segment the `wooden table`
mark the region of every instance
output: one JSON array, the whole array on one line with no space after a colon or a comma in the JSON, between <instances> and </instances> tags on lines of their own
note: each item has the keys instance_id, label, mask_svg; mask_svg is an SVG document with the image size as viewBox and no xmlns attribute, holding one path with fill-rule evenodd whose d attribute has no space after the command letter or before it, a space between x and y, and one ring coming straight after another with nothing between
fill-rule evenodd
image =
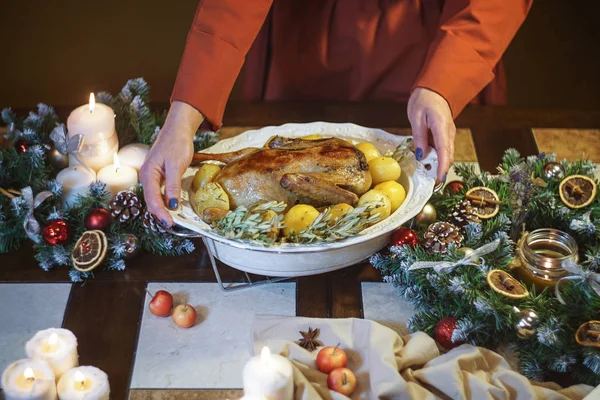
<instances>
[{"instance_id":1,"label":"wooden table","mask_svg":"<svg viewBox=\"0 0 600 400\"><path fill-rule=\"evenodd\" d=\"M79 339L79 353L82 364L95 365L107 372L110 377L112 399L123 399L127 397L146 286L147 282L214 282L215 278L201 243L197 242L197 251L192 255L165 259L145 253L128 262L128 269L123 272L96 272L95 278L72 288L62 327L72 330ZM457 128L470 128L480 166L485 170L494 172L505 149L513 147L525 155L537 154L538 150L532 132L532 128L600 129L600 110L528 110L503 107L470 107L457 119ZM234 103L229 105L225 118L226 125L243 127L275 125L291 122L329 121L334 122L351 122L366 126L388 128L410 128L404 105L392 103ZM351 317L362 317L361 281L380 281L378 273L367 262L335 272L297 279L297 316L338 318ZM20 250L0 256L0 282L69 282L67 268L44 272L35 261L31 247L25 243ZM232 281L242 281L242 273L223 266L223 278ZM71 107L57 108L64 119Z\"/></svg>"}]
</instances>

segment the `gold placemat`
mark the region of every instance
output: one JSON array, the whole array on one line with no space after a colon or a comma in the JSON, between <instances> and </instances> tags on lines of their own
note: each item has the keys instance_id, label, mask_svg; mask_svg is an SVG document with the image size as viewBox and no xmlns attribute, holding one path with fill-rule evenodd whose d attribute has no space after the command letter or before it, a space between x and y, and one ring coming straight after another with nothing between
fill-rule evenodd
<instances>
[{"instance_id":1,"label":"gold placemat","mask_svg":"<svg viewBox=\"0 0 600 400\"><path fill-rule=\"evenodd\" d=\"M462 129L457 129L457 133L455 141L455 162L477 162L477 157L474 144L470 130L461 128ZM223 139L232 137L242 133L248 130L258 129L260 127L254 127L224 127L219 130L219 135L220 139ZM391 133L404 136L408 136L412 134L411 128L381 128L384 130Z\"/></svg>"},{"instance_id":2,"label":"gold placemat","mask_svg":"<svg viewBox=\"0 0 600 400\"><path fill-rule=\"evenodd\" d=\"M566 159L570 161L582 158L586 158L596 163L600 163L600 129L563 129L541 128L535 128L532 130L539 152L556 153L558 160Z\"/></svg>"},{"instance_id":3,"label":"gold placemat","mask_svg":"<svg viewBox=\"0 0 600 400\"><path fill-rule=\"evenodd\" d=\"M236 400L243 397L243 391L231 389L232 390L147 390L139 389L130 391L129 400Z\"/></svg>"}]
</instances>

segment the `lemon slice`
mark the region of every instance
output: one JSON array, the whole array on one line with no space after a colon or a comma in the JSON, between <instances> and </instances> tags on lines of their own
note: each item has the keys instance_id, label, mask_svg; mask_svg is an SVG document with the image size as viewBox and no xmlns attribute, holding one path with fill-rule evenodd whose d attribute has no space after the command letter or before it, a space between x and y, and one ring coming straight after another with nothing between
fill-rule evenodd
<instances>
[{"instance_id":1,"label":"lemon slice","mask_svg":"<svg viewBox=\"0 0 600 400\"><path fill-rule=\"evenodd\" d=\"M511 275L504 271L495 269L497 270L491 270L487 275L487 282L494 291L501 294L506 297L513 299L521 299L527 297L529 293L525 287Z\"/></svg>"}]
</instances>

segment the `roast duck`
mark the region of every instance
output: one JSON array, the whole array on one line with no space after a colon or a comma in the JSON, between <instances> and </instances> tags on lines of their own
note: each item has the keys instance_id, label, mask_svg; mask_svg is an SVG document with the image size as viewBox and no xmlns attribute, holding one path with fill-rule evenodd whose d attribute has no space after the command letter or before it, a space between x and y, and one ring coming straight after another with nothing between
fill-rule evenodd
<instances>
[{"instance_id":1,"label":"roast duck","mask_svg":"<svg viewBox=\"0 0 600 400\"><path fill-rule=\"evenodd\" d=\"M270 201L285 202L289 208L296 204L306 204L319 207L341 203L356 204L360 196L370 189L372 181L365 155L348 142L341 139L333 138L313 140L275 136L262 148L247 148L234 152L214 154L208 153L195 153L192 165L198 165L206 161L218 161L226 164L213 180L222 187L229 197L231 207L249 206Z\"/></svg>"}]
</instances>

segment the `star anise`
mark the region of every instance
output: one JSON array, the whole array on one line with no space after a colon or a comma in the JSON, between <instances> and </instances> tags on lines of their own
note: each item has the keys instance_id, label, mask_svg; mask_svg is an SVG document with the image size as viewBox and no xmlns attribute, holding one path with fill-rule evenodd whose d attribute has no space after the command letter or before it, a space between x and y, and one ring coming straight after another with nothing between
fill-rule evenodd
<instances>
[{"instance_id":1,"label":"star anise","mask_svg":"<svg viewBox=\"0 0 600 400\"><path fill-rule=\"evenodd\" d=\"M317 339L320 333L320 329L313 329L309 327L307 332L303 331L298 332L302 335L302 338L298 340L298 344L302 347L309 351L314 351L318 347L324 345L321 341Z\"/></svg>"}]
</instances>

